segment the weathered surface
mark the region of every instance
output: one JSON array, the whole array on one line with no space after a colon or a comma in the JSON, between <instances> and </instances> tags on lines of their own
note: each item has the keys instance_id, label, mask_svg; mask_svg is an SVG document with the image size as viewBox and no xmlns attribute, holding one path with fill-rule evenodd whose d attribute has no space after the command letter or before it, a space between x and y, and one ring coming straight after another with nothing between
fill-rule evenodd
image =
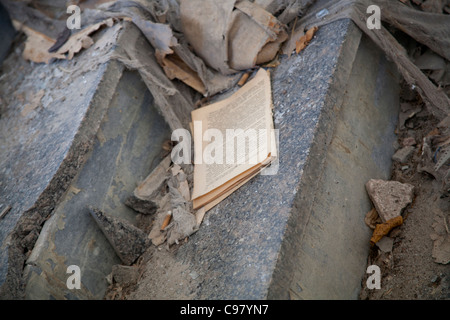
<instances>
[{"instance_id":1,"label":"weathered surface","mask_svg":"<svg viewBox=\"0 0 450 320\"><path fill-rule=\"evenodd\" d=\"M95 205L105 211L134 223L137 214L123 204L140 181L161 161L162 143L170 137L167 125L154 107L154 99L137 72L125 71L123 65L112 59L128 40L125 31L139 31L130 23L120 23L96 33L94 45L83 51L70 61L58 61L48 65L28 63L22 59L20 50L14 50L4 63L0 86L2 100L0 126L0 211L11 205L10 211L0 220L0 298L57 299L102 298L107 286L104 276L110 273L112 266L121 262L87 211L87 205ZM69 291L65 285L66 271L68 265L79 265L82 270L82 290Z\"/></svg>"},{"instance_id":2,"label":"weathered surface","mask_svg":"<svg viewBox=\"0 0 450 320\"><path fill-rule=\"evenodd\" d=\"M113 44L119 33L121 26L117 25L100 33L98 41L91 48L80 55L85 62L76 66L76 60L55 62L52 66L31 64L22 59L20 50L14 50L3 63L3 75L0 80L1 103L0 134L0 192L1 206L11 206L11 210L0 222L0 298L22 297L23 292L22 271L26 255L32 248L45 221L86 159L86 155L92 147L101 119L105 113L123 68L113 61L105 64L114 48Z\"/></svg>"},{"instance_id":3,"label":"weathered surface","mask_svg":"<svg viewBox=\"0 0 450 320\"><path fill-rule=\"evenodd\" d=\"M131 71L124 71L119 74L118 83L113 91L114 95L102 120L94 141L93 150L87 155L85 164L78 169L78 174L71 184L68 191L56 206L52 217L46 222L30 257L26 262L25 274L26 282L26 297L30 299L76 299L101 299L107 287L106 277L111 271L112 266L122 262L87 210L88 205L97 207L112 216L126 220L136 226L137 220L136 212L123 204L135 188L161 160L162 143L170 137L167 125L154 107L152 97L137 72ZM64 286L58 286L54 283L64 283L67 277L66 270L69 265L79 265L82 275L82 288L78 290L69 290Z\"/></svg>"},{"instance_id":4,"label":"weathered surface","mask_svg":"<svg viewBox=\"0 0 450 320\"><path fill-rule=\"evenodd\" d=\"M90 213L112 246L119 257L125 265L130 265L135 262L140 255L146 250L150 243L146 235L143 231L123 220L108 216L103 212L95 208L89 208Z\"/></svg>"},{"instance_id":5,"label":"weathered surface","mask_svg":"<svg viewBox=\"0 0 450 320\"><path fill-rule=\"evenodd\" d=\"M271 71L275 128L279 130L279 167L275 175L258 175L205 214L201 228L176 250L169 265L184 265L190 271L170 276L191 283L194 287L190 288L197 299L349 299L358 297L362 277L365 272L370 230L364 223L364 216L372 206L363 185L372 177L388 178L393 154L394 129L398 118L398 81L395 70L385 59L381 52L366 39L361 40L361 33L350 21L340 21L320 28L307 48L298 55L282 58L279 66ZM133 297L144 299L156 298L160 296L176 298L182 289L151 285L160 281L157 274L151 274L151 260L145 278ZM154 252L154 261L158 261L158 252ZM189 279L189 273L196 274L195 279Z\"/></svg>"},{"instance_id":6,"label":"weathered surface","mask_svg":"<svg viewBox=\"0 0 450 320\"><path fill-rule=\"evenodd\" d=\"M396 181L386 181L378 179L370 179L366 184L366 188L369 196L373 203L380 217L384 223L393 218L400 216L405 207L412 202L414 194L414 186Z\"/></svg>"}]
</instances>

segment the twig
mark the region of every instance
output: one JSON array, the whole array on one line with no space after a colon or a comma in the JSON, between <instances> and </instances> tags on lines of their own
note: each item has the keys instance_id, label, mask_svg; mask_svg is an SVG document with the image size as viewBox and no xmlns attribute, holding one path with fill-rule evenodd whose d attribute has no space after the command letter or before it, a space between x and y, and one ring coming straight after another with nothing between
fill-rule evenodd
<instances>
[{"instance_id":1,"label":"twig","mask_svg":"<svg viewBox=\"0 0 450 320\"><path fill-rule=\"evenodd\" d=\"M5 208L4 208L0 214L0 220L2 220L10 210L11 208L11 206L9 205Z\"/></svg>"}]
</instances>

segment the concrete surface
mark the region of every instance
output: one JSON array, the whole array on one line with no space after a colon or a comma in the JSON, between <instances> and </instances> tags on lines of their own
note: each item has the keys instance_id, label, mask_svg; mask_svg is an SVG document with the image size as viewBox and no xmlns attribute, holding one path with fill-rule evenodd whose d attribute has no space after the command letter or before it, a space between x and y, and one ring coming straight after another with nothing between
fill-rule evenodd
<instances>
[{"instance_id":1,"label":"concrete surface","mask_svg":"<svg viewBox=\"0 0 450 320\"><path fill-rule=\"evenodd\" d=\"M389 175L398 107L398 79L394 68L349 20L342 20L320 28L307 48L300 54L282 58L282 64L272 71L272 83L275 127L279 130L279 167L276 175L257 176L207 213L200 229L178 248L173 257L174 263L183 263L196 276L195 299L356 299L365 269L371 230L364 225L364 217L371 205L363 185L371 178L387 179ZM0 297L8 298L24 291L28 299L100 299L107 287L105 277L120 260L88 214L86 205L94 205L107 212L134 222L135 213L123 205L126 196L132 193L138 179L143 179L156 164L162 141L169 132L163 121L150 107L152 99L136 72L124 72L120 64L106 59L111 46L106 46L104 55L89 49L83 55L106 56L103 60L83 66L83 71L69 77L60 68L76 70L74 61L57 63L51 68L23 66L25 70L16 80L8 69L0 82L0 91L10 93L2 108L6 108L6 117L1 117L0 192L3 206L11 205L12 209L0 223ZM67 265L79 265L82 270L82 290L68 290L65 285ZM41 106L20 108L20 93L28 90L41 99ZM62 101L63 89L56 85L62 81L76 89ZM20 278L26 256L25 282ZM148 150L147 157L137 150ZM120 32L116 28L106 32Z\"/></svg>"},{"instance_id":2,"label":"concrete surface","mask_svg":"<svg viewBox=\"0 0 450 320\"><path fill-rule=\"evenodd\" d=\"M199 299L356 299L360 288L360 282L365 270L371 230L364 224L364 217L371 205L364 186L367 180L374 177L385 178L389 176L398 104L398 83L395 69L383 57L379 50L363 37L351 21L343 20L320 28L311 43L301 54L282 59L281 64L272 72L272 82L275 126L279 131L279 167L277 175L257 176L207 213L199 231L190 237L189 241L178 248L173 259L175 264L186 265L189 271L198 274L194 296Z\"/></svg>"},{"instance_id":3,"label":"concrete surface","mask_svg":"<svg viewBox=\"0 0 450 320\"><path fill-rule=\"evenodd\" d=\"M125 219L131 223L135 223L136 213L124 204L139 182L143 180L153 167L159 164L162 142L170 138L168 127L152 105L152 97L136 72L124 72L95 139L94 147L85 164L71 185L68 192L57 206L41 233L25 269L26 287L26 299L74 299L101 299L107 287L106 277L111 271L113 265L122 263L105 236L90 215L87 205L98 207L109 215ZM82 288L78 290L68 290L65 282L68 276L66 270L69 265L76 265L80 267Z\"/></svg>"},{"instance_id":4,"label":"concrete surface","mask_svg":"<svg viewBox=\"0 0 450 320\"><path fill-rule=\"evenodd\" d=\"M97 137L113 150L120 145L119 129L135 131L140 128L129 125L137 115L119 110L115 110L127 115L124 124L119 121L120 114L109 116L120 126L102 134L98 129L113 99L123 105L133 102L134 96L114 97L117 85L122 77L124 66L109 58L119 44L122 25L117 24L98 33L96 43L90 48L84 51L71 61L58 61L50 65L29 63L21 58L21 47L16 47L3 64L0 85L1 98L0 141L0 210L10 206L10 211L0 221L0 298L23 298L24 286L22 275L25 259L29 256L43 225L68 189L71 182L86 161ZM119 163L111 162L113 158L107 157L102 165L97 165L98 172L112 168ZM151 104L151 97L140 92L136 102ZM138 89L146 86L131 76ZM115 198L109 202L109 206L114 206L120 200ZM133 136L130 132L130 139L144 138L137 134ZM151 166L147 161L138 165L131 163L137 168L141 165ZM143 118L149 120L153 116L142 114ZM97 183L109 178L99 176ZM122 193L117 193L117 197L125 197ZM121 187L119 183L116 188L121 192ZM142 154L134 154L135 159ZM125 148L123 152L130 151Z\"/></svg>"}]
</instances>

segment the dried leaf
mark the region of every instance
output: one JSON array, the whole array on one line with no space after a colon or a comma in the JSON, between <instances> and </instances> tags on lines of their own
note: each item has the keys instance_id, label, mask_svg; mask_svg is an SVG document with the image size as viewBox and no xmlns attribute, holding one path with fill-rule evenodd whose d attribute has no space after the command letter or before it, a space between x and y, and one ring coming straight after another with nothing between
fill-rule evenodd
<instances>
[{"instance_id":1,"label":"dried leaf","mask_svg":"<svg viewBox=\"0 0 450 320\"><path fill-rule=\"evenodd\" d=\"M204 95L206 92L206 88L196 71L192 69L181 59L175 54L171 54L163 57L159 62L162 67L168 78L172 80L176 78L183 82L197 91Z\"/></svg>"},{"instance_id":2,"label":"dried leaf","mask_svg":"<svg viewBox=\"0 0 450 320\"><path fill-rule=\"evenodd\" d=\"M73 58L74 54L79 52L82 48L86 49L90 47L95 42L88 36L101 27L107 25L105 26L111 27L114 23L113 19L108 19L90 26L72 35L68 40L57 52L59 54L67 54L67 59L70 60Z\"/></svg>"},{"instance_id":3,"label":"dried leaf","mask_svg":"<svg viewBox=\"0 0 450 320\"><path fill-rule=\"evenodd\" d=\"M386 235L395 227L399 226L403 223L403 219L401 215L391 219L386 222L381 224L377 224L374 231L371 239L370 240L371 244L373 244L377 243L380 239Z\"/></svg>"},{"instance_id":4,"label":"dried leaf","mask_svg":"<svg viewBox=\"0 0 450 320\"><path fill-rule=\"evenodd\" d=\"M299 40L296 43L296 52L297 54L305 48L307 48L306 47L312 39L315 33L318 29L319 28L315 26L315 27L310 28L306 33L305 35L301 36Z\"/></svg>"},{"instance_id":5,"label":"dried leaf","mask_svg":"<svg viewBox=\"0 0 450 320\"><path fill-rule=\"evenodd\" d=\"M366 214L365 219L365 221L366 225L370 227L371 229L375 229L376 225L377 224L382 223L381 219L378 214L375 208L373 208Z\"/></svg>"},{"instance_id":6,"label":"dried leaf","mask_svg":"<svg viewBox=\"0 0 450 320\"><path fill-rule=\"evenodd\" d=\"M108 19L88 27L76 33L71 35L69 39L55 52L49 52L50 49L55 46L56 40L51 38L16 21L14 23L15 28L22 30L27 35L27 39L25 43L25 47L23 54L24 59L39 63L49 63L51 59L66 59L71 60L76 52L77 54L82 48L87 49L95 42L89 36L89 35L105 25L109 27L114 23L112 19Z\"/></svg>"}]
</instances>

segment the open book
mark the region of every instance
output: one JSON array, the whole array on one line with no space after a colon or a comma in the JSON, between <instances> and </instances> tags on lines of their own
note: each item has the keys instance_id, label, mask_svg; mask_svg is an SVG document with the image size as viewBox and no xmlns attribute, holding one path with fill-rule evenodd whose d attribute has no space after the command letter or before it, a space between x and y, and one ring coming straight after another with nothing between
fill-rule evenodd
<instances>
[{"instance_id":1,"label":"open book","mask_svg":"<svg viewBox=\"0 0 450 320\"><path fill-rule=\"evenodd\" d=\"M194 210L203 206L207 211L220 202L237 189L247 182L275 159L277 155L272 115L272 102L269 72L261 68L254 77L241 88L228 98L204 107L192 111L192 129L194 138L194 185L192 197Z\"/></svg>"}]
</instances>

